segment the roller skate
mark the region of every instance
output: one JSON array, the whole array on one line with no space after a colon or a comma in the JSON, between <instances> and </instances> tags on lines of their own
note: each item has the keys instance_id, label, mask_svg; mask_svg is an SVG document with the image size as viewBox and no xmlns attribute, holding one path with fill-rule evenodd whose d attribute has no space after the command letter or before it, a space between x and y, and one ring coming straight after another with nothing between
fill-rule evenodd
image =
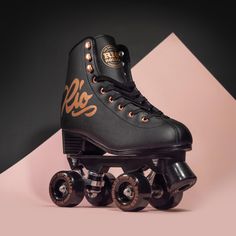
<instances>
[{"instance_id":1,"label":"roller skate","mask_svg":"<svg viewBox=\"0 0 236 236\"><path fill-rule=\"evenodd\" d=\"M129 51L124 45L118 45L113 37L105 35L85 38L72 48L70 52L66 83L61 106L61 123L64 155L66 153L71 170L60 171L53 176L50 182L49 189L51 199L59 207L72 207L78 205L85 197L89 203L95 206L105 206L114 202L117 207L124 211L138 211L143 209L149 204L157 209L166 210L177 206L182 199L184 192L195 184L197 178L185 161L185 152L191 150L192 142L192 137L190 132L182 123L170 118L150 103L137 89L131 75ZM108 171L112 167L119 167L124 172L116 178Z\"/></svg>"}]
</instances>

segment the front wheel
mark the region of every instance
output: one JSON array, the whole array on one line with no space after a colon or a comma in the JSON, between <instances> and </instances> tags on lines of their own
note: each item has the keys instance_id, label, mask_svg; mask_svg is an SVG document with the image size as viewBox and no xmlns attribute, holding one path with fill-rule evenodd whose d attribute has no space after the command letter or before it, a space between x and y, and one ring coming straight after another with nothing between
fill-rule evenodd
<instances>
[{"instance_id":1,"label":"front wheel","mask_svg":"<svg viewBox=\"0 0 236 236\"><path fill-rule=\"evenodd\" d=\"M150 205L157 209L162 210L167 210L176 207L181 201L183 197L183 192L176 192L172 193L168 192L163 176L157 174L154 179L152 186L152 195L149 201Z\"/></svg>"},{"instance_id":2,"label":"front wheel","mask_svg":"<svg viewBox=\"0 0 236 236\"><path fill-rule=\"evenodd\" d=\"M181 201L183 196L183 192L181 192L174 194L170 195L169 193L165 193L164 196L159 199L151 198L149 204L150 202L150 205L157 209L162 210L167 210L176 207Z\"/></svg>"}]
</instances>

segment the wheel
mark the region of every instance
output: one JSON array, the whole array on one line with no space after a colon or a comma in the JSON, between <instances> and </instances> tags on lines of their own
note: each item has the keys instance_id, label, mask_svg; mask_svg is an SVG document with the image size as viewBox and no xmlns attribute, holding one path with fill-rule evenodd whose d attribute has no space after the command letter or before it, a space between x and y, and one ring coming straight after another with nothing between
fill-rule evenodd
<instances>
[{"instance_id":1,"label":"wheel","mask_svg":"<svg viewBox=\"0 0 236 236\"><path fill-rule=\"evenodd\" d=\"M145 176L139 173L133 173L129 174L123 174L118 177L115 181L112 188L112 196L113 200L117 206L119 208L124 211L138 211L144 209L148 204L151 193L151 188L149 183Z\"/></svg>"},{"instance_id":2,"label":"wheel","mask_svg":"<svg viewBox=\"0 0 236 236\"><path fill-rule=\"evenodd\" d=\"M52 200L57 206L64 207L73 207L77 205L83 200L84 194L84 182L80 174L74 171L61 171L57 173L52 177L52 178L49 185L49 193Z\"/></svg>"},{"instance_id":3,"label":"wheel","mask_svg":"<svg viewBox=\"0 0 236 236\"><path fill-rule=\"evenodd\" d=\"M85 196L87 200L91 205L96 206L106 206L112 203L113 202L112 197L111 191L113 182L115 181L115 177L110 173L106 173L104 176L104 185L102 188L100 193L99 193L94 197L92 197L86 190L85 192Z\"/></svg>"},{"instance_id":4,"label":"wheel","mask_svg":"<svg viewBox=\"0 0 236 236\"><path fill-rule=\"evenodd\" d=\"M171 193L167 191L167 187L166 186L165 181L162 175L160 175L156 174L153 182L152 189L152 195L149 202L154 208L161 210L167 210L176 207L181 201L183 197L183 192L179 192Z\"/></svg>"}]
</instances>

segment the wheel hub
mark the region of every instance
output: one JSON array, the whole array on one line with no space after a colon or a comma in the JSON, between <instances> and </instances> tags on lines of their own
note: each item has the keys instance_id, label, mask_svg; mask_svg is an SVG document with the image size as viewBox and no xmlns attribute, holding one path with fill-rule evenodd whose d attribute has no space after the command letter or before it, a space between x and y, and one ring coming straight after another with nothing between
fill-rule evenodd
<instances>
[{"instance_id":1,"label":"wheel hub","mask_svg":"<svg viewBox=\"0 0 236 236\"><path fill-rule=\"evenodd\" d=\"M59 191L64 195L68 193L68 192L67 188L65 184L63 184L59 187Z\"/></svg>"},{"instance_id":2,"label":"wheel hub","mask_svg":"<svg viewBox=\"0 0 236 236\"><path fill-rule=\"evenodd\" d=\"M152 197L157 199L162 197L162 196L164 193L165 192L161 189L157 190L153 190L152 193Z\"/></svg>"},{"instance_id":3,"label":"wheel hub","mask_svg":"<svg viewBox=\"0 0 236 236\"><path fill-rule=\"evenodd\" d=\"M134 195L134 194L133 190L131 186L127 186L123 191L123 193L127 198L132 199Z\"/></svg>"}]
</instances>

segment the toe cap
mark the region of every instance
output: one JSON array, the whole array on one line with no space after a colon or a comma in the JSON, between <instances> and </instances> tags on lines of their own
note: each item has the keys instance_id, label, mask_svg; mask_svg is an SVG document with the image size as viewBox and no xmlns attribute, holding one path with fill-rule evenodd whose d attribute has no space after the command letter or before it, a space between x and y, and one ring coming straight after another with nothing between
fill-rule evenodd
<instances>
[{"instance_id":1,"label":"toe cap","mask_svg":"<svg viewBox=\"0 0 236 236\"><path fill-rule=\"evenodd\" d=\"M175 120L172 120L173 127L175 128L177 135L177 141L179 145L191 145L193 141L193 139L191 133L187 127L183 124Z\"/></svg>"}]
</instances>

